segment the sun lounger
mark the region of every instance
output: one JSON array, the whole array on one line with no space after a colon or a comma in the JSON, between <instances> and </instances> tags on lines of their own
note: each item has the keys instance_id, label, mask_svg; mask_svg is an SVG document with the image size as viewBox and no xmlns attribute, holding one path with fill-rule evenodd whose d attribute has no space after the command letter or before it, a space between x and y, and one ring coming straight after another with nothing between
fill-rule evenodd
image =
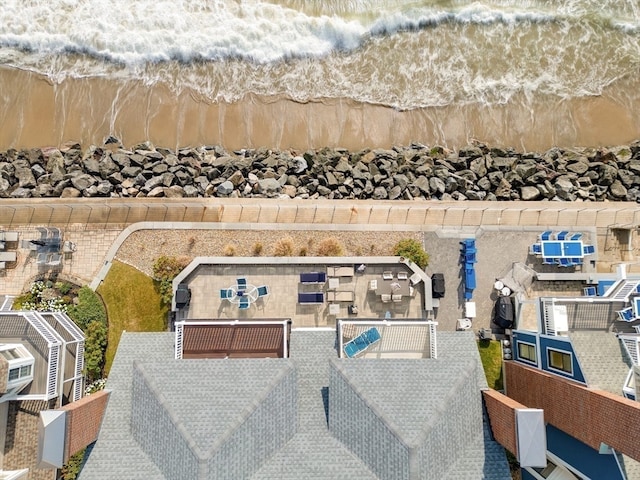
<instances>
[{"instance_id":1,"label":"sun lounger","mask_svg":"<svg viewBox=\"0 0 640 480\"><path fill-rule=\"evenodd\" d=\"M397 273L397 279L400 280L407 280L408 278L408 273L405 271L401 271Z\"/></svg>"},{"instance_id":2,"label":"sun lounger","mask_svg":"<svg viewBox=\"0 0 640 480\"><path fill-rule=\"evenodd\" d=\"M596 287L592 286L588 287L583 288L583 292L584 296L597 296L597 291Z\"/></svg>"},{"instance_id":3,"label":"sun lounger","mask_svg":"<svg viewBox=\"0 0 640 480\"><path fill-rule=\"evenodd\" d=\"M473 269L465 269L465 288L468 290L474 290L476 287L476 279L475 270Z\"/></svg>"},{"instance_id":4,"label":"sun lounger","mask_svg":"<svg viewBox=\"0 0 640 480\"><path fill-rule=\"evenodd\" d=\"M396 294L392 295L392 302L401 302L402 300L402 295L394 295Z\"/></svg>"},{"instance_id":5,"label":"sun lounger","mask_svg":"<svg viewBox=\"0 0 640 480\"><path fill-rule=\"evenodd\" d=\"M5 252L0 252L0 261L9 262L15 262L17 258L16 252L14 251L9 251Z\"/></svg>"},{"instance_id":6,"label":"sun lounger","mask_svg":"<svg viewBox=\"0 0 640 480\"><path fill-rule=\"evenodd\" d=\"M545 241L550 240L553 233L552 231L545 231L540 234L539 238L541 241Z\"/></svg>"},{"instance_id":7,"label":"sun lounger","mask_svg":"<svg viewBox=\"0 0 640 480\"><path fill-rule=\"evenodd\" d=\"M371 346L381 340L380 334L377 328L372 327L345 344L343 347L344 352L348 358L352 358L358 354L363 352Z\"/></svg>"},{"instance_id":8,"label":"sun lounger","mask_svg":"<svg viewBox=\"0 0 640 480\"><path fill-rule=\"evenodd\" d=\"M626 322L631 322L635 320L636 319L632 307L628 307L624 309L616 312L618 314L619 320Z\"/></svg>"},{"instance_id":9,"label":"sun lounger","mask_svg":"<svg viewBox=\"0 0 640 480\"><path fill-rule=\"evenodd\" d=\"M541 244L537 243L533 244L532 244L530 248L530 254L537 255L541 255L542 253L542 248Z\"/></svg>"},{"instance_id":10,"label":"sun lounger","mask_svg":"<svg viewBox=\"0 0 640 480\"><path fill-rule=\"evenodd\" d=\"M584 245L583 248L583 254L586 255L594 254L595 252L595 247L592 245Z\"/></svg>"},{"instance_id":11,"label":"sun lounger","mask_svg":"<svg viewBox=\"0 0 640 480\"><path fill-rule=\"evenodd\" d=\"M306 293L298 293L298 303L303 304L320 304L324 303L324 292L308 292Z\"/></svg>"},{"instance_id":12,"label":"sun lounger","mask_svg":"<svg viewBox=\"0 0 640 480\"><path fill-rule=\"evenodd\" d=\"M308 272L306 273L300 273L300 283L307 284L324 284L326 281L326 272Z\"/></svg>"},{"instance_id":13,"label":"sun lounger","mask_svg":"<svg viewBox=\"0 0 640 480\"><path fill-rule=\"evenodd\" d=\"M330 277L354 277L354 266L327 266L327 275Z\"/></svg>"},{"instance_id":14,"label":"sun lounger","mask_svg":"<svg viewBox=\"0 0 640 480\"><path fill-rule=\"evenodd\" d=\"M392 280L393 278L393 272L389 271L385 271L384 273L383 271L383 279L386 280Z\"/></svg>"},{"instance_id":15,"label":"sun lounger","mask_svg":"<svg viewBox=\"0 0 640 480\"><path fill-rule=\"evenodd\" d=\"M381 296L381 300L384 304L385 303L391 302L392 298L393 297L389 294L382 294Z\"/></svg>"},{"instance_id":16,"label":"sun lounger","mask_svg":"<svg viewBox=\"0 0 640 480\"><path fill-rule=\"evenodd\" d=\"M558 240L562 241L566 240L569 233L568 231L562 231L558 233L556 237L557 239Z\"/></svg>"},{"instance_id":17,"label":"sun lounger","mask_svg":"<svg viewBox=\"0 0 640 480\"><path fill-rule=\"evenodd\" d=\"M353 291L327 291L327 301L332 302L351 302L354 300L355 296Z\"/></svg>"}]
</instances>

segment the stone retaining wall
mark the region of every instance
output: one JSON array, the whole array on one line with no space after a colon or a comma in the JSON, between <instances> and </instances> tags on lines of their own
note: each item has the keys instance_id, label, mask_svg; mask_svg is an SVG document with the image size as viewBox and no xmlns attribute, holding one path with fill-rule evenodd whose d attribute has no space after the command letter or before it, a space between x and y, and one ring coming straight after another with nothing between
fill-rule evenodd
<instances>
[{"instance_id":1,"label":"stone retaining wall","mask_svg":"<svg viewBox=\"0 0 640 480\"><path fill-rule=\"evenodd\" d=\"M84 150L76 143L62 147L0 152L0 198L64 197L217 197L248 198L255 197L317 199L394 199L481 200L640 201L640 141L624 147L600 148L552 149L542 153L520 153L510 149L492 148L482 144L469 145L455 152L438 146L432 147L416 144L385 150L364 150L352 152L342 149L325 149L303 152L251 149L229 152L215 145L173 150L144 143L125 150L115 138L109 138L103 146L92 146Z\"/></svg>"}]
</instances>

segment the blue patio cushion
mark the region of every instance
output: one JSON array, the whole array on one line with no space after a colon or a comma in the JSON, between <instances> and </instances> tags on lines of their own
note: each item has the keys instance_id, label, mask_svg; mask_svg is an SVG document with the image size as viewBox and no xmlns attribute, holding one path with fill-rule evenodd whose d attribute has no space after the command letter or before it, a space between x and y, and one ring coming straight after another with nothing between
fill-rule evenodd
<instances>
[{"instance_id":1,"label":"blue patio cushion","mask_svg":"<svg viewBox=\"0 0 640 480\"><path fill-rule=\"evenodd\" d=\"M224 288L226 289L220 289L220 297L223 299L227 299L232 297L233 295L232 291L229 289Z\"/></svg>"},{"instance_id":2,"label":"blue patio cushion","mask_svg":"<svg viewBox=\"0 0 640 480\"><path fill-rule=\"evenodd\" d=\"M269 291L268 286L264 285L257 287L258 297L259 295L259 297L268 295Z\"/></svg>"}]
</instances>

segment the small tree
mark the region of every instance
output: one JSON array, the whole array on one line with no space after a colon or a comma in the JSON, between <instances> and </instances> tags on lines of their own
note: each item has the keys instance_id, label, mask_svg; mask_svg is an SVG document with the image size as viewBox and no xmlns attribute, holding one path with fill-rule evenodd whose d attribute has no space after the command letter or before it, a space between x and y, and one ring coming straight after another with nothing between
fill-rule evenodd
<instances>
[{"instance_id":1,"label":"small tree","mask_svg":"<svg viewBox=\"0 0 640 480\"><path fill-rule=\"evenodd\" d=\"M190 260L186 257L171 257L162 255L154 262L153 269L153 277L159 284L159 290L163 303L168 304L171 302L172 292L172 281L187 265Z\"/></svg>"},{"instance_id":2,"label":"small tree","mask_svg":"<svg viewBox=\"0 0 640 480\"><path fill-rule=\"evenodd\" d=\"M422 247L421 243L413 239L402 239L394 247L393 251L394 255L404 257L414 262L422 269L426 268L429 262L429 256Z\"/></svg>"},{"instance_id":3,"label":"small tree","mask_svg":"<svg viewBox=\"0 0 640 480\"><path fill-rule=\"evenodd\" d=\"M102 377L102 372L104 364L104 357L107 345L107 337L108 333L106 324L96 321L90 321L85 332L86 336L85 345L85 370L89 383L94 381Z\"/></svg>"}]
</instances>

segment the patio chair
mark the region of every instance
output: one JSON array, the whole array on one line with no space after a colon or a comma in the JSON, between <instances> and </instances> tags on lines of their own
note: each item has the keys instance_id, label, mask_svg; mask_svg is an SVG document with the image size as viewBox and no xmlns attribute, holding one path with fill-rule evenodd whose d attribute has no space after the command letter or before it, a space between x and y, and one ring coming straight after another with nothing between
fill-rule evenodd
<instances>
[{"instance_id":1,"label":"patio chair","mask_svg":"<svg viewBox=\"0 0 640 480\"><path fill-rule=\"evenodd\" d=\"M538 243L537 243L530 245L530 254L535 255L541 255L542 253L542 245Z\"/></svg>"},{"instance_id":2,"label":"patio chair","mask_svg":"<svg viewBox=\"0 0 640 480\"><path fill-rule=\"evenodd\" d=\"M54 253L50 254L47 261L47 265L52 266L58 266L61 264L62 260L62 255L58 253Z\"/></svg>"},{"instance_id":3,"label":"patio chair","mask_svg":"<svg viewBox=\"0 0 640 480\"><path fill-rule=\"evenodd\" d=\"M471 263L477 263L476 254L475 252L465 252L464 255L464 262L468 264Z\"/></svg>"},{"instance_id":4,"label":"patio chair","mask_svg":"<svg viewBox=\"0 0 640 480\"><path fill-rule=\"evenodd\" d=\"M76 251L76 244L70 241L65 241L63 244L63 253L72 253Z\"/></svg>"},{"instance_id":5,"label":"patio chair","mask_svg":"<svg viewBox=\"0 0 640 480\"><path fill-rule=\"evenodd\" d=\"M573 266L573 263L570 258L563 257L558 259L557 259L560 266L567 267L569 267Z\"/></svg>"},{"instance_id":6,"label":"patio chair","mask_svg":"<svg viewBox=\"0 0 640 480\"><path fill-rule=\"evenodd\" d=\"M556 236L557 240L563 241L566 240L569 233L568 231L560 231Z\"/></svg>"},{"instance_id":7,"label":"patio chair","mask_svg":"<svg viewBox=\"0 0 640 480\"><path fill-rule=\"evenodd\" d=\"M583 290L584 297L585 296L597 296L597 290L595 286L591 286L589 287L585 287Z\"/></svg>"},{"instance_id":8,"label":"patio chair","mask_svg":"<svg viewBox=\"0 0 640 480\"><path fill-rule=\"evenodd\" d=\"M397 273L397 279L400 280L407 280L408 278L408 273L405 271L401 271Z\"/></svg>"},{"instance_id":9,"label":"patio chair","mask_svg":"<svg viewBox=\"0 0 640 480\"><path fill-rule=\"evenodd\" d=\"M269 290L268 286L264 285L263 286L259 286L257 287L258 297L263 297L268 295L269 294Z\"/></svg>"},{"instance_id":10,"label":"patio chair","mask_svg":"<svg viewBox=\"0 0 640 480\"><path fill-rule=\"evenodd\" d=\"M579 232L575 232L577 233L573 233L570 237L570 240L573 241L578 241L582 239L583 234Z\"/></svg>"},{"instance_id":11,"label":"patio chair","mask_svg":"<svg viewBox=\"0 0 640 480\"><path fill-rule=\"evenodd\" d=\"M36 264L41 265L42 265L46 264L47 260L47 254L45 253L40 253L37 255Z\"/></svg>"},{"instance_id":12,"label":"patio chair","mask_svg":"<svg viewBox=\"0 0 640 480\"><path fill-rule=\"evenodd\" d=\"M595 252L595 247L592 245L583 245L583 254L586 255L594 254Z\"/></svg>"},{"instance_id":13,"label":"patio chair","mask_svg":"<svg viewBox=\"0 0 640 480\"><path fill-rule=\"evenodd\" d=\"M421 282L422 281L422 277L417 273L413 273L409 279L412 285L415 285Z\"/></svg>"},{"instance_id":14,"label":"patio chair","mask_svg":"<svg viewBox=\"0 0 640 480\"><path fill-rule=\"evenodd\" d=\"M220 298L223 299L229 299L233 297L233 293L231 289L224 288L226 289L220 289Z\"/></svg>"},{"instance_id":15,"label":"patio chair","mask_svg":"<svg viewBox=\"0 0 640 480\"><path fill-rule=\"evenodd\" d=\"M381 300L383 303L387 303L391 302L392 298L392 295L388 294L382 294L381 296Z\"/></svg>"},{"instance_id":16,"label":"patio chair","mask_svg":"<svg viewBox=\"0 0 640 480\"><path fill-rule=\"evenodd\" d=\"M545 257L542 262L545 265L554 265L556 264L556 260L555 258Z\"/></svg>"},{"instance_id":17,"label":"patio chair","mask_svg":"<svg viewBox=\"0 0 640 480\"><path fill-rule=\"evenodd\" d=\"M578 266L583 264L583 259L580 257L568 257L574 266Z\"/></svg>"},{"instance_id":18,"label":"patio chair","mask_svg":"<svg viewBox=\"0 0 640 480\"><path fill-rule=\"evenodd\" d=\"M552 231L543 231L539 236L539 240L543 241L547 241L550 240L553 233Z\"/></svg>"},{"instance_id":19,"label":"patio chair","mask_svg":"<svg viewBox=\"0 0 640 480\"><path fill-rule=\"evenodd\" d=\"M636 319L632 307L627 307L627 308L620 310L616 312L620 321L627 322L631 322L635 320Z\"/></svg>"},{"instance_id":20,"label":"patio chair","mask_svg":"<svg viewBox=\"0 0 640 480\"><path fill-rule=\"evenodd\" d=\"M402 300L402 295L399 295L395 294L393 295L392 296L392 302L401 302Z\"/></svg>"},{"instance_id":21,"label":"patio chair","mask_svg":"<svg viewBox=\"0 0 640 480\"><path fill-rule=\"evenodd\" d=\"M250 306L250 302L248 297L246 296L242 296L241 298L240 296L239 309L245 310L243 309L248 309Z\"/></svg>"},{"instance_id":22,"label":"patio chair","mask_svg":"<svg viewBox=\"0 0 640 480\"><path fill-rule=\"evenodd\" d=\"M393 278L393 272L391 271L387 271L383 272L383 279L386 280L392 280Z\"/></svg>"},{"instance_id":23,"label":"patio chair","mask_svg":"<svg viewBox=\"0 0 640 480\"><path fill-rule=\"evenodd\" d=\"M247 285L247 279L243 277L238 277L236 280L237 289L242 290L246 289Z\"/></svg>"}]
</instances>

